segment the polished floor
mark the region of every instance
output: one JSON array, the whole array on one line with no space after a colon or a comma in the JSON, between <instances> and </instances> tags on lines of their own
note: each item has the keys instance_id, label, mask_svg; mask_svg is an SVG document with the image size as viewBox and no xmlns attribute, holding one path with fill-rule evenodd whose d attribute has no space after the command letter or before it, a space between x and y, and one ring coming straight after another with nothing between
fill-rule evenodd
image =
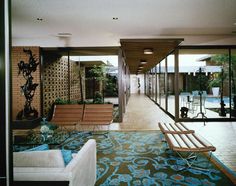
<instances>
[{"instance_id":1,"label":"polished floor","mask_svg":"<svg viewBox=\"0 0 236 186\"><path fill-rule=\"evenodd\" d=\"M127 105L126 111L124 115L123 123L113 123L110 128L110 130L159 130L158 122L175 122L167 115L153 102L147 97L143 95L132 94ZM227 167L236 172L236 122L207 122L205 126L202 122L192 122L190 123L185 123L190 129L194 129L197 133L201 135L213 144L217 149L214 153L215 156L224 163Z\"/></svg>"}]
</instances>

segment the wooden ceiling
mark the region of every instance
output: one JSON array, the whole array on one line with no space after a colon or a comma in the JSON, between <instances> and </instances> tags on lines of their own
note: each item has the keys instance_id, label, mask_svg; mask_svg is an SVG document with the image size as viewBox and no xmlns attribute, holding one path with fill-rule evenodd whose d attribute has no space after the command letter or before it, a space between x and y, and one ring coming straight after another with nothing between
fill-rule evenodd
<instances>
[{"instance_id":1,"label":"wooden ceiling","mask_svg":"<svg viewBox=\"0 0 236 186\"><path fill-rule=\"evenodd\" d=\"M139 66L143 66L142 70L138 73L144 73L152 68L157 64L175 49L183 40L182 38L178 38L174 39L122 39L120 40L121 46L126 63L129 67L130 73L133 74L137 74L138 72ZM144 49L152 49L153 53L154 54L144 54ZM145 64L141 65L140 60L148 62Z\"/></svg>"}]
</instances>

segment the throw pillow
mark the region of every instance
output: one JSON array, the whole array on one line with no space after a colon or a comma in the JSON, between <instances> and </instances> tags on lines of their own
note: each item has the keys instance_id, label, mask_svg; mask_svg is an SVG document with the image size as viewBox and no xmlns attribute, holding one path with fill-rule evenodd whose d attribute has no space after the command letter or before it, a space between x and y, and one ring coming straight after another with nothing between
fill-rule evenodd
<instances>
[{"instance_id":1,"label":"throw pillow","mask_svg":"<svg viewBox=\"0 0 236 186\"><path fill-rule=\"evenodd\" d=\"M69 165L69 163L72 159L73 158L72 155L72 151L71 150L67 150L63 149L61 150L65 165L65 167L68 163Z\"/></svg>"},{"instance_id":2,"label":"throw pillow","mask_svg":"<svg viewBox=\"0 0 236 186\"><path fill-rule=\"evenodd\" d=\"M28 149L24 151L42 151L49 150L49 148L48 144L44 144L30 149Z\"/></svg>"}]
</instances>

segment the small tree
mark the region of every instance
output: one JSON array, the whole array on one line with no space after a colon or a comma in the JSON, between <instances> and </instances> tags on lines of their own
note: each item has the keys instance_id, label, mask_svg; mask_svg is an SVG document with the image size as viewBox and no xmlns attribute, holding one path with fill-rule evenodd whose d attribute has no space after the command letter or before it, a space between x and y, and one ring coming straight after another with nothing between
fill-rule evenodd
<instances>
[{"instance_id":1,"label":"small tree","mask_svg":"<svg viewBox=\"0 0 236 186\"><path fill-rule=\"evenodd\" d=\"M232 81L230 82L232 87L232 93L233 97L234 107L233 107L231 112L232 116L236 116L236 81L234 75L235 77L236 71L236 57L235 55L231 55L231 70L229 73L229 55L225 54L219 54L221 55L216 55L212 57L212 60L216 62L218 64L222 65L222 71L219 77L220 79L221 77L222 89L223 87L223 81L229 77L230 75ZM224 105L223 98L221 94L221 111L222 113L222 108Z\"/></svg>"},{"instance_id":2,"label":"small tree","mask_svg":"<svg viewBox=\"0 0 236 186\"><path fill-rule=\"evenodd\" d=\"M235 77L234 77L236 73L236 56L231 55L231 72L229 72L229 55L227 54L218 54L220 55L216 55L211 58L211 60L216 62L216 64L221 65L223 69L223 74L219 74L219 78L224 79L222 80L227 80L229 76L230 74L231 76L232 82L231 86L232 84L232 93L235 94L236 94L236 84Z\"/></svg>"},{"instance_id":3,"label":"small tree","mask_svg":"<svg viewBox=\"0 0 236 186\"><path fill-rule=\"evenodd\" d=\"M93 103L95 100L95 96L98 94L96 90L95 89L96 82L97 84L98 82L100 87L98 92L102 95L102 102L104 102L104 85L107 79L106 76L106 70L105 65L94 65L92 69L89 70L89 72L93 80Z\"/></svg>"}]
</instances>

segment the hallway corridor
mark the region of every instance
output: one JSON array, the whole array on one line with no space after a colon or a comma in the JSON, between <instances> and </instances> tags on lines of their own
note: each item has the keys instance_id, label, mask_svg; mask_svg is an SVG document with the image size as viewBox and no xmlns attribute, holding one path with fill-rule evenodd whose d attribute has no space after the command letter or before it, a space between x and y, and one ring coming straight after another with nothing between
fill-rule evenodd
<instances>
[{"instance_id":1,"label":"hallway corridor","mask_svg":"<svg viewBox=\"0 0 236 186\"><path fill-rule=\"evenodd\" d=\"M130 97L129 101L126 108L127 109L125 114L124 115L123 121L120 125L120 129L129 130L127 129L138 130L157 130L159 129L158 124L158 122L173 122L173 120L167 115L153 102L146 96L142 94L132 94Z\"/></svg>"}]
</instances>

